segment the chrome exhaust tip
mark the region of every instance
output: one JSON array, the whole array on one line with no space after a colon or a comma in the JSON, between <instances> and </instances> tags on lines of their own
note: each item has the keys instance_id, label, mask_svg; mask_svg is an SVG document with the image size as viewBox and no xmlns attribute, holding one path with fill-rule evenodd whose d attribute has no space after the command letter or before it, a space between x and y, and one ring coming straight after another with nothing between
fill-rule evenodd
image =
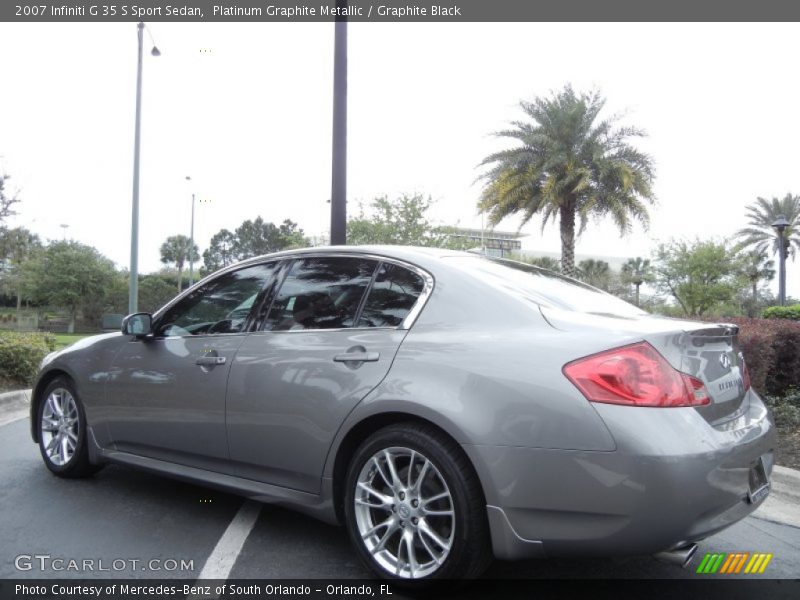
<instances>
[{"instance_id":1,"label":"chrome exhaust tip","mask_svg":"<svg viewBox=\"0 0 800 600\"><path fill-rule=\"evenodd\" d=\"M698 548L697 544L691 543L675 549L660 552L653 555L656 559L673 564L677 564L683 568L687 568Z\"/></svg>"}]
</instances>

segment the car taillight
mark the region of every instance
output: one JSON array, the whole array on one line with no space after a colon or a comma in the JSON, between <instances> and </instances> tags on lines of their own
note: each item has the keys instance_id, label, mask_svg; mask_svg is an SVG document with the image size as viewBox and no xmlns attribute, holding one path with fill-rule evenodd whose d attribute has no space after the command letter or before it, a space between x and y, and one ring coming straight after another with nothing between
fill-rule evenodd
<instances>
[{"instance_id":1,"label":"car taillight","mask_svg":"<svg viewBox=\"0 0 800 600\"><path fill-rule=\"evenodd\" d=\"M582 358L567 364L563 369L565 376L592 402L648 407L668 407L707 405L711 401L703 382L696 378L676 370L648 342L641 342Z\"/></svg>"}]
</instances>

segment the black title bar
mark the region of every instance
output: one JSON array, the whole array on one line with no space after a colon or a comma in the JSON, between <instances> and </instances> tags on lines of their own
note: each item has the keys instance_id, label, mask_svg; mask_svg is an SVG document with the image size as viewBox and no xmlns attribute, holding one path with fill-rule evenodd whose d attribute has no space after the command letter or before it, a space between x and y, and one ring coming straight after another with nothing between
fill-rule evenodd
<instances>
[{"instance_id":1,"label":"black title bar","mask_svg":"<svg viewBox=\"0 0 800 600\"><path fill-rule=\"evenodd\" d=\"M800 2L789 0L492 0L390 1L352 0L345 2L334 0L303 1L265 0L146 0L127 2L112 0L38 0L1 0L0 5L0 21L15 22L76 22L176 21L215 22L309 22L332 21L343 18L356 22L530 22L579 21L600 22L674 21L685 22L800 21Z\"/></svg>"}]
</instances>

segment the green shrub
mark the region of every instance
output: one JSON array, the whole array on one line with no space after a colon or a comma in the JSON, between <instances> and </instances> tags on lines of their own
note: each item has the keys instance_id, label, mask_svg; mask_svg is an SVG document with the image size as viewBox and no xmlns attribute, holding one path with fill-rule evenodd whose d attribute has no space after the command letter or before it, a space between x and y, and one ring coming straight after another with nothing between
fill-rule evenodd
<instances>
[{"instance_id":1,"label":"green shrub","mask_svg":"<svg viewBox=\"0 0 800 600\"><path fill-rule=\"evenodd\" d=\"M784 429L790 429L800 426L800 390L792 389L784 396L765 396L765 402L772 411L777 427Z\"/></svg>"},{"instance_id":2,"label":"green shrub","mask_svg":"<svg viewBox=\"0 0 800 600\"><path fill-rule=\"evenodd\" d=\"M800 320L800 304L797 304L789 306L774 306L766 308L763 312L763 317L767 319L787 319L796 321Z\"/></svg>"},{"instance_id":3,"label":"green shrub","mask_svg":"<svg viewBox=\"0 0 800 600\"><path fill-rule=\"evenodd\" d=\"M45 355L54 350L56 346L56 338L50 334L11 332L0 332L0 378L14 384L29 385L33 380Z\"/></svg>"}]
</instances>

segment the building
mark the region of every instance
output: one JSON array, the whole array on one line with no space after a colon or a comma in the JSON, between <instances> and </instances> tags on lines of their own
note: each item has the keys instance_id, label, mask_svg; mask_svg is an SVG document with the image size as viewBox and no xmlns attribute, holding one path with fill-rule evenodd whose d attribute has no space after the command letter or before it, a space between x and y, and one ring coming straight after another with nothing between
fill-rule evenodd
<instances>
[{"instance_id":1,"label":"building","mask_svg":"<svg viewBox=\"0 0 800 600\"><path fill-rule=\"evenodd\" d=\"M515 232L505 232L494 230L488 230L465 228L457 228L453 229L451 236L457 239L462 239L467 240L469 246L478 249L484 249L487 256L506 257L513 253L518 253L521 249L521 243L520 239L525 236Z\"/></svg>"}]
</instances>

